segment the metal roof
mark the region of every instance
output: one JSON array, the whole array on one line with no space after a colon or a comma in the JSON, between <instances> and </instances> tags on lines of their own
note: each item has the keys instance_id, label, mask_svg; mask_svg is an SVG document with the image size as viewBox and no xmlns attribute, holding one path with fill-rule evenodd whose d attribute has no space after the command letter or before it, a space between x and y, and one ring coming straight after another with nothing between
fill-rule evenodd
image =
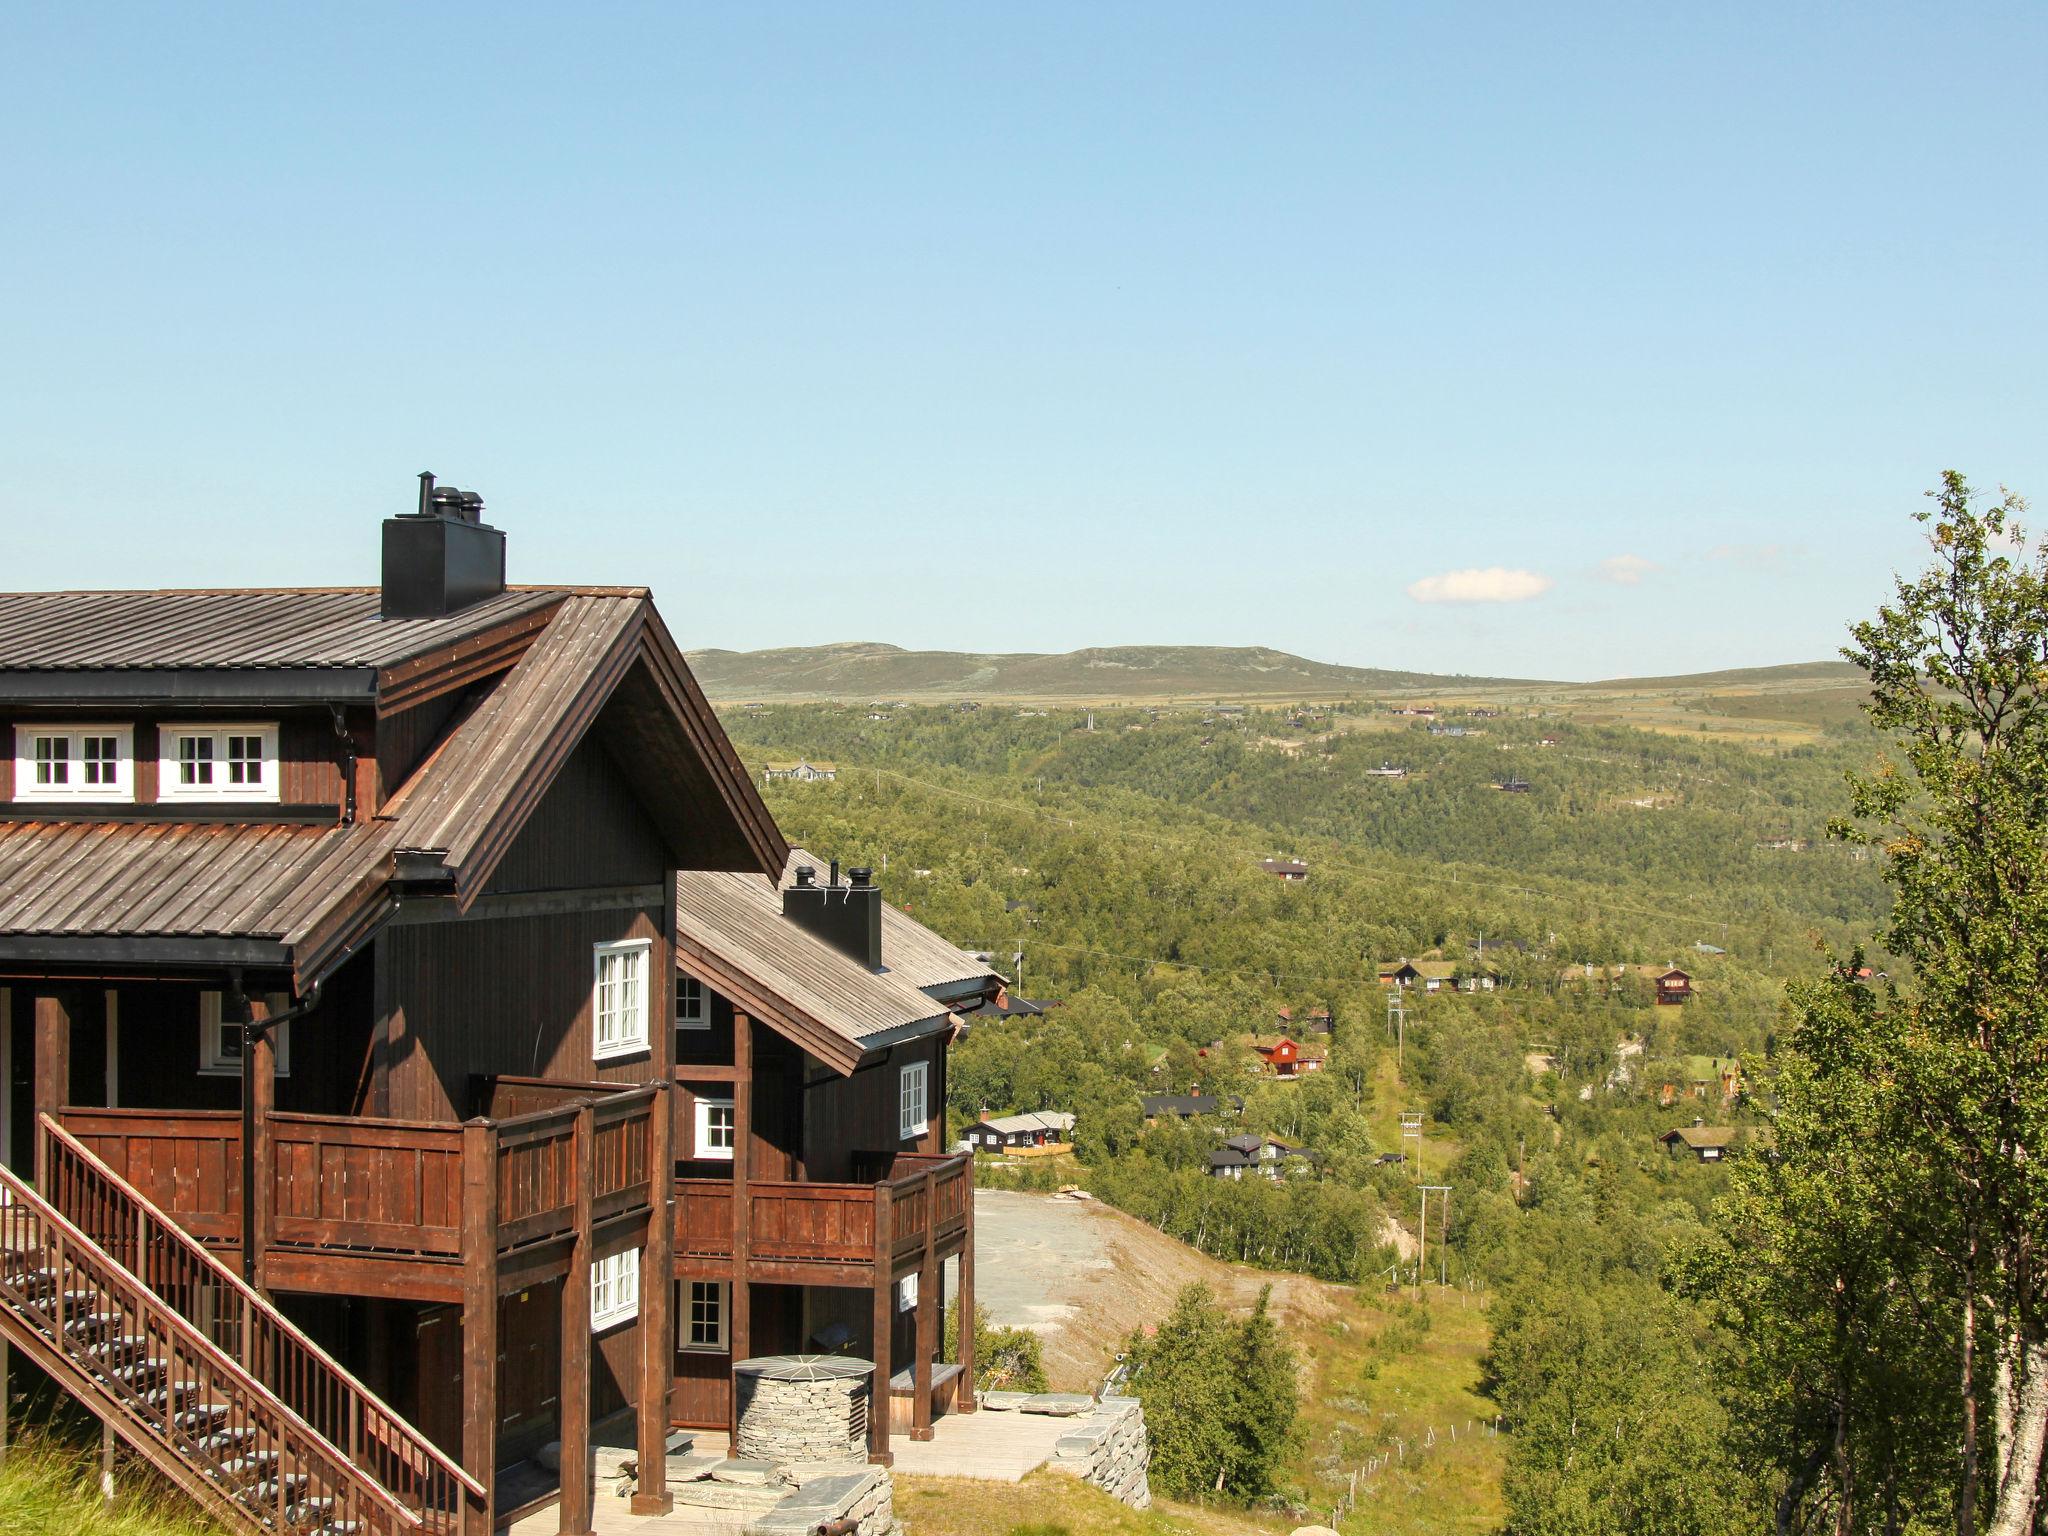
<instances>
[{"instance_id":1,"label":"metal roof","mask_svg":"<svg viewBox=\"0 0 2048 1536\"><path fill-rule=\"evenodd\" d=\"M1056 1133L1070 1132L1075 1124L1075 1116L1071 1113L1037 1111L983 1119L976 1123L976 1127L1007 1134L1041 1130Z\"/></svg>"},{"instance_id":2,"label":"metal roof","mask_svg":"<svg viewBox=\"0 0 2048 1536\"><path fill-rule=\"evenodd\" d=\"M877 974L782 915L780 889L763 876L720 872L685 872L678 875L677 931L679 964L722 991L746 993L734 998L735 1005L792 1034L814 1054L843 1067L890 1035L947 1020L950 1011L890 969ZM855 1049L834 1051L832 1040L816 1042L818 1030Z\"/></svg>"},{"instance_id":3,"label":"metal roof","mask_svg":"<svg viewBox=\"0 0 2048 1536\"><path fill-rule=\"evenodd\" d=\"M380 588L256 589L0 593L0 671L247 669L363 669L389 666L563 600L565 589L512 589L439 619L382 619Z\"/></svg>"},{"instance_id":4,"label":"metal roof","mask_svg":"<svg viewBox=\"0 0 2048 1536\"><path fill-rule=\"evenodd\" d=\"M0 936L263 941L278 946L264 963L290 963L306 977L363 936L396 906L390 886L400 852L421 855L419 873L440 874L465 905L481 888L560 768L635 664L660 662L672 648L643 594L614 591L546 595L560 606L540 636L377 813L350 826L276 823L0 821ZM699 696L674 707L703 715L675 726L672 736L714 720ZM751 781L734 758L726 788L751 797ZM691 800L687 814L702 825L707 801ZM759 869L782 851L778 838L772 852L761 847ZM772 832L756 797L750 804ZM641 688L633 708L653 696ZM932 1003L913 992L927 1015Z\"/></svg>"},{"instance_id":5,"label":"metal roof","mask_svg":"<svg viewBox=\"0 0 2048 1536\"><path fill-rule=\"evenodd\" d=\"M206 825L118 822L23 822L0 822L0 931L52 935L210 936L282 939L287 930L285 911L310 869L365 829L281 824Z\"/></svg>"}]
</instances>

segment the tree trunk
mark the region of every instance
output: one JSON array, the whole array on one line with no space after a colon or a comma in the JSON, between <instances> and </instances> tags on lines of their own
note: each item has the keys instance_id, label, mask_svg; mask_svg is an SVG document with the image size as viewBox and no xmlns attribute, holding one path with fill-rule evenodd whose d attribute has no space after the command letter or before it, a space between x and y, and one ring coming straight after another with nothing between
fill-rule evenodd
<instances>
[{"instance_id":1,"label":"tree trunk","mask_svg":"<svg viewBox=\"0 0 2048 1536\"><path fill-rule=\"evenodd\" d=\"M2022 1345L2019 1354L2022 1370L2011 1405L2001 1403L2001 1418L2011 1414L2012 1440L2001 1449L1996 1505L1985 1536L2027 1536L2032 1531L2048 1437L2048 1345ZM2001 1388L2011 1379L2002 1374Z\"/></svg>"},{"instance_id":2,"label":"tree trunk","mask_svg":"<svg viewBox=\"0 0 2048 1536\"><path fill-rule=\"evenodd\" d=\"M1963 1291L1963 1312L1960 1345L1960 1383L1962 1422L1962 1462L1957 1501L1957 1536L1973 1536L1978 1468L1976 1384L1974 1377L1974 1348L1976 1324L1976 1291L1974 1265L1975 1238L1970 1241L1971 1262L1965 1267Z\"/></svg>"}]
</instances>

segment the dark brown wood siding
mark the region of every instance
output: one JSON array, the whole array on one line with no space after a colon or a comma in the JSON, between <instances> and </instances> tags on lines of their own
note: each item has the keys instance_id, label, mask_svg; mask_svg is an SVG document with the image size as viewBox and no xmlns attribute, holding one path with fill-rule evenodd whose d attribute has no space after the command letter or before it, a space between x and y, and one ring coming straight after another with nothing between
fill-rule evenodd
<instances>
[{"instance_id":1,"label":"dark brown wood siding","mask_svg":"<svg viewBox=\"0 0 2048 1536\"><path fill-rule=\"evenodd\" d=\"M488 918L388 928L376 941L380 1006L387 1009L381 1046L386 1105L380 1112L395 1118L460 1119L471 1113L471 1077L493 1074L639 1083L665 1075L672 990L651 980L651 1051L597 1062L591 1044L594 945L635 939L649 939L651 976L662 979L672 961L658 909L620 907L533 917Z\"/></svg>"},{"instance_id":2,"label":"dark brown wood siding","mask_svg":"<svg viewBox=\"0 0 2048 1536\"><path fill-rule=\"evenodd\" d=\"M285 804L339 806L343 799L343 745L335 735L328 711L211 709L200 715L189 711L174 715L121 709L82 712L74 708L60 711L16 711L0 716L0 803L13 800L15 725L59 722L69 717L93 724L127 725L133 729L134 803L151 804L158 799L160 727L184 722L275 724L279 727L280 799ZM65 802L51 802L51 810L63 809Z\"/></svg>"},{"instance_id":3,"label":"dark brown wood siding","mask_svg":"<svg viewBox=\"0 0 2048 1536\"><path fill-rule=\"evenodd\" d=\"M633 790L602 747L588 739L573 752L488 883L490 893L624 886L660 882L666 875L661 837L641 808Z\"/></svg>"},{"instance_id":4,"label":"dark brown wood siding","mask_svg":"<svg viewBox=\"0 0 2048 1536\"><path fill-rule=\"evenodd\" d=\"M812 1065L804 1094L802 1140L806 1176L813 1181L840 1182L854 1180L853 1155L862 1152L935 1152L943 1150L943 1037L932 1037L895 1046L879 1064L865 1066L847 1078L832 1077L826 1069ZM931 1064L927 1080L927 1132L921 1137L907 1141L899 1138L898 1098L901 1067L920 1060Z\"/></svg>"}]
</instances>

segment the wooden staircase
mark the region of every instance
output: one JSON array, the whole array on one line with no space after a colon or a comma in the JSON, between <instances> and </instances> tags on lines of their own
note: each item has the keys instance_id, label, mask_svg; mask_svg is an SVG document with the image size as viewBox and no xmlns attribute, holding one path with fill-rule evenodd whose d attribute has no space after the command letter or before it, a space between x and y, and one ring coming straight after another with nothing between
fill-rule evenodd
<instances>
[{"instance_id":1,"label":"wooden staircase","mask_svg":"<svg viewBox=\"0 0 2048 1536\"><path fill-rule=\"evenodd\" d=\"M490 1536L484 1487L349 1374L275 1308L45 1115L38 1124L37 1158L43 1192L0 1167L0 1333L99 1416L169 1479L222 1521L277 1536L372 1536L423 1531L439 1536Z\"/></svg>"}]
</instances>

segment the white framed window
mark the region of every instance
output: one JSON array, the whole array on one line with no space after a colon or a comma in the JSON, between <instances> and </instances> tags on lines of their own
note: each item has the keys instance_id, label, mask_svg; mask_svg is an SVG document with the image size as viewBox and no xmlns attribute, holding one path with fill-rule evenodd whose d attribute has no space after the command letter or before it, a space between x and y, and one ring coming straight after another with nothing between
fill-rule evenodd
<instances>
[{"instance_id":1,"label":"white framed window","mask_svg":"<svg viewBox=\"0 0 2048 1536\"><path fill-rule=\"evenodd\" d=\"M678 977L676 992L676 1028L687 1030L708 1030L711 1025L710 993L701 981L694 977L683 975Z\"/></svg>"},{"instance_id":2,"label":"white framed window","mask_svg":"<svg viewBox=\"0 0 2048 1536\"><path fill-rule=\"evenodd\" d=\"M906 1140L925 1134L928 1127L927 1094L928 1064L921 1061L902 1066L899 1076L899 1137Z\"/></svg>"},{"instance_id":3,"label":"white framed window","mask_svg":"<svg viewBox=\"0 0 2048 1536\"><path fill-rule=\"evenodd\" d=\"M590 1269L592 1331L600 1331L637 1316L639 1298L640 1254L639 1249L629 1249L595 1260Z\"/></svg>"},{"instance_id":4,"label":"white framed window","mask_svg":"<svg viewBox=\"0 0 2048 1536\"><path fill-rule=\"evenodd\" d=\"M652 941L642 939L594 946L593 1026L593 1057L598 1060L643 1053L649 1049L647 981Z\"/></svg>"},{"instance_id":5,"label":"white framed window","mask_svg":"<svg viewBox=\"0 0 2048 1536\"><path fill-rule=\"evenodd\" d=\"M126 725L63 725L22 725L15 727L14 799L18 802L81 800L113 802L133 800L133 728Z\"/></svg>"},{"instance_id":6,"label":"white framed window","mask_svg":"<svg viewBox=\"0 0 2048 1536\"><path fill-rule=\"evenodd\" d=\"M897 1309L899 1313L908 1313L914 1311L918 1303L920 1275L916 1273L912 1273L897 1281Z\"/></svg>"},{"instance_id":7,"label":"white framed window","mask_svg":"<svg viewBox=\"0 0 2048 1536\"><path fill-rule=\"evenodd\" d=\"M734 1159L736 1142L736 1116L733 1099L700 1096L695 1099L695 1117L694 1152L696 1160L730 1161Z\"/></svg>"},{"instance_id":8,"label":"white framed window","mask_svg":"<svg viewBox=\"0 0 2048 1536\"><path fill-rule=\"evenodd\" d=\"M200 1072L205 1075L240 1075L242 1068L242 1031L240 1021L224 1017L223 994L216 989L200 992ZM274 1027L276 1073L280 1076L290 1076L290 1025L289 1021ZM285 1011L290 999L282 992L264 995L269 1015L274 1016Z\"/></svg>"},{"instance_id":9,"label":"white framed window","mask_svg":"<svg viewBox=\"0 0 2048 1536\"><path fill-rule=\"evenodd\" d=\"M160 727L158 801L279 801L278 725L269 723L196 724L180 723Z\"/></svg>"},{"instance_id":10,"label":"white framed window","mask_svg":"<svg viewBox=\"0 0 2048 1536\"><path fill-rule=\"evenodd\" d=\"M725 1353L729 1351L728 1332L728 1287L726 1282L689 1280L678 1283L678 1347L685 1352Z\"/></svg>"}]
</instances>

